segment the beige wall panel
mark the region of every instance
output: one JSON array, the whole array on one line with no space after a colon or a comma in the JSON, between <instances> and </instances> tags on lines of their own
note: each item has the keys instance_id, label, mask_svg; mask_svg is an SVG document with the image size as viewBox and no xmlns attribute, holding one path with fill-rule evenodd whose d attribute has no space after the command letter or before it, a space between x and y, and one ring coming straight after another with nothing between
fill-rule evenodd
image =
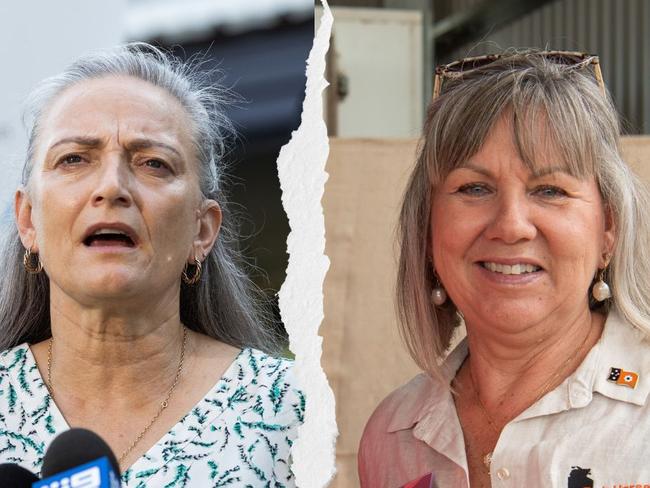
<instances>
[{"instance_id":1,"label":"beige wall panel","mask_svg":"<svg viewBox=\"0 0 650 488\"><path fill-rule=\"evenodd\" d=\"M393 294L396 272L395 231L400 201L416 152L416 140L332 139L327 169L330 175L323 200L326 230L326 252L332 263L325 281L325 317L321 331L324 337L323 366L336 396L336 414L340 434L337 445L337 462L338 474L330 486L336 488L358 487L356 467L357 447L366 421L378 403L391 391L419 372L408 355L397 332ZM625 157L637 173L650 183L650 137L626 137L623 143Z\"/></svg>"},{"instance_id":2,"label":"beige wall panel","mask_svg":"<svg viewBox=\"0 0 650 488\"><path fill-rule=\"evenodd\" d=\"M650 136L629 136L623 138L623 155L625 160L642 179L650 185Z\"/></svg>"},{"instance_id":3,"label":"beige wall panel","mask_svg":"<svg viewBox=\"0 0 650 488\"><path fill-rule=\"evenodd\" d=\"M337 400L337 421L340 434L337 445L338 474L331 487L357 487L356 460L357 447L365 422L379 401L395 387L416 374L417 370L401 343L394 320L393 293L396 264L393 239L400 198L415 155L414 140L385 141L353 139L331 141L327 170L330 175L323 200L326 230L326 253L332 262L325 281L325 318L321 330L324 337L323 364Z\"/></svg>"},{"instance_id":4,"label":"beige wall panel","mask_svg":"<svg viewBox=\"0 0 650 488\"><path fill-rule=\"evenodd\" d=\"M413 137L418 135L421 127L423 114L422 29L422 15L420 11L401 10L367 9L338 7L333 9L334 23L332 31L335 61L338 71L347 79L348 94L334 106L338 123L337 135L343 137Z\"/></svg>"}]
</instances>

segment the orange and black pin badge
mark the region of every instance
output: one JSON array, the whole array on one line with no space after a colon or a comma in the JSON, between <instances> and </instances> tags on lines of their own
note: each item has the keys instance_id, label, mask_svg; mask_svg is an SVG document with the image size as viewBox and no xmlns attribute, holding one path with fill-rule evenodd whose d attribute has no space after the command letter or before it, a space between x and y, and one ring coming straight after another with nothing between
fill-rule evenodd
<instances>
[{"instance_id":1,"label":"orange and black pin badge","mask_svg":"<svg viewBox=\"0 0 650 488\"><path fill-rule=\"evenodd\" d=\"M634 372L612 367L608 376L608 380L617 384L617 385L624 386L631 388L635 388L637 384L639 376L638 374Z\"/></svg>"}]
</instances>

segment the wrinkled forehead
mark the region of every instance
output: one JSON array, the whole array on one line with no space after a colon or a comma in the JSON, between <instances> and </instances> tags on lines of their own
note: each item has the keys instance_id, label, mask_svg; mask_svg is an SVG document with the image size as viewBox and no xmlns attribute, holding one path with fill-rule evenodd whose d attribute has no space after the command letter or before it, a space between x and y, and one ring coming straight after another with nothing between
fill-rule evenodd
<instances>
[{"instance_id":1,"label":"wrinkled forehead","mask_svg":"<svg viewBox=\"0 0 650 488\"><path fill-rule=\"evenodd\" d=\"M188 155L194 152L190 119L185 109L176 98L165 90L146 81L126 76L107 76L80 82L65 89L54 97L39 118L34 150L37 161L57 139L80 137L134 137L149 138L176 146L179 151Z\"/></svg>"}]
</instances>

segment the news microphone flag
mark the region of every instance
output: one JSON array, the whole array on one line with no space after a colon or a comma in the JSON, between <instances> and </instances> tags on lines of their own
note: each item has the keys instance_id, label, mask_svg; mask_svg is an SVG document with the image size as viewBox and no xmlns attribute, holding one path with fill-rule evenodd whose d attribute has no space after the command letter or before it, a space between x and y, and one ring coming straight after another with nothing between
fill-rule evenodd
<instances>
[{"instance_id":1,"label":"news microphone flag","mask_svg":"<svg viewBox=\"0 0 650 488\"><path fill-rule=\"evenodd\" d=\"M33 483L31 488L121 488L121 483L109 461L108 457L105 456L98 459L65 471Z\"/></svg>"}]
</instances>

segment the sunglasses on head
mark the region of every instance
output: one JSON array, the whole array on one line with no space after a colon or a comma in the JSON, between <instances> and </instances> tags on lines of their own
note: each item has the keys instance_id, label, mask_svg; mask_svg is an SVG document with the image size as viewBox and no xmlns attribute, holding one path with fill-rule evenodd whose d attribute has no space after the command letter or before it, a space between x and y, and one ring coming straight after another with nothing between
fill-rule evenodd
<instances>
[{"instance_id":1,"label":"sunglasses on head","mask_svg":"<svg viewBox=\"0 0 650 488\"><path fill-rule=\"evenodd\" d=\"M435 72L433 99L434 100L441 94L443 83L445 79L452 79L456 80L461 79L466 75L478 70L486 67L498 60L505 57L511 57L512 55L493 54L481 56L464 58L448 64L436 67ZM542 57L555 63L578 69L589 66L593 66L593 72L596 80L604 95L605 93L605 87L600 67L598 56L580 52L562 51L539 51L522 55L525 56L529 55Z\"/></svg>"}]
</instances>

